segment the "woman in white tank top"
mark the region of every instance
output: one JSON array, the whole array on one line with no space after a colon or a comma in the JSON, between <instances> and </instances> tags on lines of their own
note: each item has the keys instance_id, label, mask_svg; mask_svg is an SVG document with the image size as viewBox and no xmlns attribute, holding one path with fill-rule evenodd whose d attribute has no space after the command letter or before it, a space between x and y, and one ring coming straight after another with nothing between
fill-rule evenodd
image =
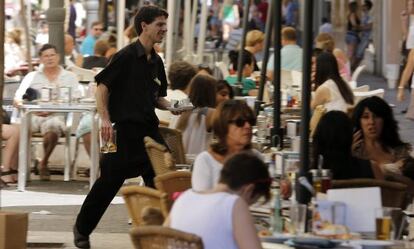
<instances>
[{"instance_id":1,"label":"woman in white tank top","mask_svg":"<svg viewBox=\"0 0 414 249\"><path fill-rule=\"evenodd\" d=\"M262 196L268 201L271 181L266 165L261 160L251 153L245 153L236 154L227 160L222 169L219 182L211 191L199 192L191 189L186 191L176 200L164 225L186 232L195 234L202 238L205 249L255 249L262 248L248 206L253 203Z\"/></svg>"},{"instance_id":2,"label":"woman in white tank top","mask_svg":"<svg viewBox=\"0 0 414 249\"><path fill-rule=\"evenodd\" d=\"M354 104L354 96L352 91L349 86L342 78L339 73L337 61L332 53L326 52L322 52L316 59L316 63L315 84L316 88L314 96L311 102L311 108L314 109L319 105L323 105L328 111L335 110L346 112L348 108Z\"/></svg>"},{"instance_id":3,"label":"woman in white tank top","mask_svg":"<svg viewBox=\"0 0 414 249\"><path fill-rule=\"evenodd\" d=\"M195 109L186 112L178 116L174 116L171 120L169 127L171 128L181 130L183 137L183 143L186 154L192 154L196 155L207 149L212 139L212 135L210 131L211 127L211 118L214 111L216 96L216 87L217 81L211 76L202 74L198 74L191 80L190 85L189 97L191 102L195 107Z\"/></svg>"}]
</instances>

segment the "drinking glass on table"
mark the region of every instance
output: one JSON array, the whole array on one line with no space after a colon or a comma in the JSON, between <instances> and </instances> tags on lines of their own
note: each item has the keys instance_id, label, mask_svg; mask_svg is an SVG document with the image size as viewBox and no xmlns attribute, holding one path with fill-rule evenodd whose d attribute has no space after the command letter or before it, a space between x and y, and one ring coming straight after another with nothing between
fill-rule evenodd
<instances>
[{"instance_id":1,"label":"drinking glass on table","mask_svg":"<svg viewBox=\"0 0 414 249\"><path fill-rule=\"evenodd\" d=\"M305 233L306 218L307 206L304 204L293 204L290 208L290 229L289 233L297 235L296 234L300 235Z\"/></svg>"},{"instance_id":2,"label":"drinking glass on table","mask_svg":"<svg viewBox=\"0 0 414 249\"><path fill-rule=\"evenodd\" d=\"M401 209L397 208L387 207L383 207L375 210L376 224L376 238L379 240L391 240L395 238L395 234L399 232L397 231L400 223L401 223Z\"/></svg>"}]
</instances>

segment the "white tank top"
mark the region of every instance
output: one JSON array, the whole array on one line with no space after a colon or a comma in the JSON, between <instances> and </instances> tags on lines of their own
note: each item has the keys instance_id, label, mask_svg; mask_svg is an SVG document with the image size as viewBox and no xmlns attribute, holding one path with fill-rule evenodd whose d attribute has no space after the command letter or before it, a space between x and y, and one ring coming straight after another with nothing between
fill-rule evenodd
<instances>
[{"instance_id":1,"label":"white tank top","mask_svg":"<svg viewBox=\"0 0 414 249\"><path fill-rule=\"evenodd\" d=\"M330 101L325 103L324 102L324 106L327 110L327 112L334 110L346 112L349 106L345 101L340 92L336 84L333 80L329 79L320 86L321 87L329 88L328 89L330 93Z\"/></svg>"},{"instance_id":2,"label":"white tank top","mask_svg":"<svg viewBox=\"0 0 414 249\"><path fill-rule=\"evenodd\" d=\"M206 121L206 117L208 108L195 108L192 112L188 121L186 129L182 131L182 135L184 147L186 154L192 154L197 155L203 151L207 150L212 138L212 133L207 132ZM177 128L178 122L180 116L174 116L171 121L169 127L175 129ZM200 118L198 121L197 119L200 114Z\"/></svg>"},{"instance_id":3,"label":"white tank top","mask_svg":"<svg viewBox=\"0 0 414 249\"><path fill-rule=\"evenodd\" d=\"M238 247L234 238L233 229L233 211L234 205L239 196L225 192L213 193L199 193L190 189L184 192L175 202L170 212L171 227L182 231L195 234L202 238L205 249L237 249Z\"/></svg>"}]
</instances>

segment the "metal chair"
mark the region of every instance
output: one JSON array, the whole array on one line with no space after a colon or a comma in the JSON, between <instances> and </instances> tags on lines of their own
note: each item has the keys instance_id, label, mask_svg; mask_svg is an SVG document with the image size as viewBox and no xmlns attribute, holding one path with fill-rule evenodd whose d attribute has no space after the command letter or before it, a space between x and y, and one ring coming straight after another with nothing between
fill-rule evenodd
<instances>
[{"instance_id":1,"label":"metal chair","mask_svg":"<svg viewBox=\"0 0 414 249\"><path fill-rule=\"evenodd\" d=\"M71 160L71 146L70 142L71 138L71 133L73 122L74 113L69 113L66 115L65 122L66 128L59 139L57 145L64 145L64 181L70 181L72 173ZM43 136L40 132L36 132L31 134L32 142L31 140L32 150L32 155L30 155L34 166L36 171L37 164L36 159L34 155L36 150L34 146L37 145L43 144ZM31 174L27 174L29 178ZM27 166L30 167L30 165Z\"/></svg>"},{"instance_id":2,"label":"metal chair","mask_svg":"<svg viewBox=\"0 0 414 249\"><path fill-rule=\"evenodd\" d=\"M354 103L355 105L360 101L366 98L374 96L379 96L377 97L383 98L384 96L385 90L381 88L375 90L363 92L354 92Z\"/></svg>"},{"instance_id":3,"label":"metal chair","mask_svg":"<svg viewBox=\"0 0 414 249\"><path fill-rule=\"evenodd\" d=\"M203 249L204 247L201 238L193 234L188 233L173 229L168 227L160 226L142 226L140 227L136 227L131 229L130 233L131 239L136 249L144 249L167 248L194 249Z\"/></svg>"},{"instance_id":4,"label":"metal chair","mask_svg":"<svg viewBox=\"0 0 414 249\"><path fill-rule=\"evenodd\" d=\"M66 69L76 74L78 78L79 81L85 81L94 82L95 80L94 78L96 74L96 72L92 70L86 69L76 66L70 66Z\"/></svg>"}]
</instances>

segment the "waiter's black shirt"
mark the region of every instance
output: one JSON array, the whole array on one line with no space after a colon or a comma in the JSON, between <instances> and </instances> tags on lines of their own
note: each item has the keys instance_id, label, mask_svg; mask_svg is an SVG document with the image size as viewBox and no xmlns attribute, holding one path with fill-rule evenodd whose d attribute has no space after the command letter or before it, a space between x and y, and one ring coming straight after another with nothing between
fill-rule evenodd
<instances>
[{"instance_id":1,"label":"waiter's black shirt","mask_svg":"<svg viewBox=\"0 0 414 249\"><path fill-rule=\"evenodd\" d=\"M159 121L155 113L155 109L158 97L162 97L166 96L167 84L164 65L159 55L158 56L153 49L151 53L151 59L147 60L144 48L139 40L127 46L115 54L109 63L95 78L97 83L106 85L109 91L108 109L111 121L117 123L135 123L150 128L154 128L158 127Z\"/></svg>"}]
</instances>

